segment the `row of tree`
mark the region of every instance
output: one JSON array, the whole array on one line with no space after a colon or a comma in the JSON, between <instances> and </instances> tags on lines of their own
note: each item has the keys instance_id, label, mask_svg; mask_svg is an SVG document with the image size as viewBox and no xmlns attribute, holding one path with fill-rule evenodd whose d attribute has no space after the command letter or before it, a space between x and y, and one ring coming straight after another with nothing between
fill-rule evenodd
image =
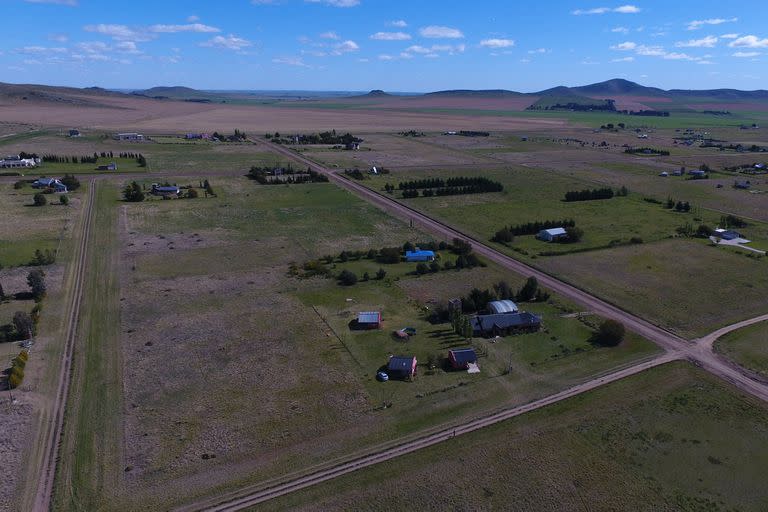
<instances>
[{"instance_id":1,"label":"row of tree","mask_svg":"<svg viewBox=\"0 0 768 512\"><path fill-rule=\"evenodd\" d=\"M497 186L503 188L500 183L496 182L485 177L477 176L460 176L456 177L451 177L446 180L439 178L429 178L417 180L413 180L406 182L401 182L397 185L398 190L402 190L432 188L458 187L469 186Z\"/></svg>"},{"instance_id":2,"label":"row of tree","mask_svg":"<svg viewBox=\"0 0 768 512\"><path fill-rule=\"evenodd\" d=\"M685 201L686 202L680 201L676 201L670 197L664 205L666 209L674 210L678 212L688 212L691 210L691 206L689 202Z\"/></svg>"},{"instance_id":3,"label":"row of tree","mask_svg":"<svg viewBox=\"0 0 768 512\"><path fill-rule=\"evenodd\" d=\"M629 154L653 154L663 156L669 156L669 151L654 148L646 147L641 147L639 148L629 148L625 149L624 153Z\"/></svg>"},{"instance_id":4,"label":"row of tree","mask_svg":"<svg viewBox=\"0 0 768 512\"><path fill-rule=\"evenodd\" d=\"M321 132L317 134L299 134L282 138L279 132L273 134L267 133L264 137L277 143L298 144L326 144L330 145L360 143L364 140L347 133L343 135L337 135L335 129L330 131Z\"/></svg>"},{"instance_id":5,"label":"row of tree","mask_svg":"<svg viewBox=\"0 0 768 512\"><path fill-rule=\"evenodd\" d=\"M615 196L624 196L628 195L628 189L624 186L623 186L615 192L612 188L606 187L595 189L585 189L578 191L570 191L565 193L564 201L569 202L595 200L600 200L613 198Z\"/></svg>"},{"instance_id":6,"label":"row of tree","mask_svg":"<svg viewBox=\"0 0 768 512\"><path fill-rule=\"evenodd\" d=\"M300 171L296 172L290 165L286 168L278 168L263 166L265 167L252 166L248 173L248 177L263 185L296 184L305 183L328 182L328 177L317 172L308 167L306 171Z\"/></svg>"}]
</instances>

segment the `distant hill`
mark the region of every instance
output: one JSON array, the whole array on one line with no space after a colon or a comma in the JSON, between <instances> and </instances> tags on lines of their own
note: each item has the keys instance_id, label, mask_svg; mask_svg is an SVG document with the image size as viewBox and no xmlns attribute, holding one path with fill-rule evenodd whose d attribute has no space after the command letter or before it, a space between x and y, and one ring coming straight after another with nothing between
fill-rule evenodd
<instances>
[{"instance_id":1,"label":"distant hill","mask_svg":"<svg viewBox=\"0 0 768 512\"><path fill-rule=\"evenodd\" d=\"M585 95L603 95L607 96L616 95L657 96L665 94L663 90L658 88L643 86L634 82L623 79L612 79L606 81L579 87L570 88L577 93Z\"/></svg>"},{"instance_id":2,"label":"distant hill","mask_svg":"<svg viewBox=\"0 0 768 512\"><path fill-rule=\"evenodd\" d=\"M768 99L768 90L763 90L745 91L733 89L692 90L673 89L665 92L670 96L677 97L708 97L723 100L764 100Z\"/></svg>"},{"instance_id":3,"label":"distant hill","mask_svg":"<svg viewBox=\"0 0 768 512\"><path fill-rule=\"evenodd\" d=\"M133 95L143 96L151 98L161 99L182 100L195 100L220 101L222 94L211 93L182 86L158 86L149 89L134 91Z\"/></svg>"},{"instance_id":4,"label":"distant hill","mask_svg":"<svg viewBox=\"0 0 768 512\"><path fill-rule=\"evenodd\" d=\"M376 89L365 94L359 95L349 96L349 98L386 98L393 97L393 95L386 92L382 90Z\"/></svg>"},{"instance_id":5,"label":"distant hill","mask_svg":"<svg viewBox=\"0 0 768 512\"><path fill-rule=\"evenodd\" d=\"M32 84L13 84L0 82L0 100L19 102L29 101L30 102L67 104L83 106L104 106L99 100L118 97L126 97L123 93L116 92L97 87L81 88Z\"/></svg>"},{"instance_id":6,"label":"distant hill","mask_svg":"<svg viewBox=\"0 0 768 512\"><path fill-rule=\"evenodd\" d=\"M515 97L524 95L524 93L517 92L509 90L498 89L494 90L472 90L460 89L458 90L448 90L426 93L425 96L436 97L477 97L492 98Z\"/></svg>"}]
</instances>

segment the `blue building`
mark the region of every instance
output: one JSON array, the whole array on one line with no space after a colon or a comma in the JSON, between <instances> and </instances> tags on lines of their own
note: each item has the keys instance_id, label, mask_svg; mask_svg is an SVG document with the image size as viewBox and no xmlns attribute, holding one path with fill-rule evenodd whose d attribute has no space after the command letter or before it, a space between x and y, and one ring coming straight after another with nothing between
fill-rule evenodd
<instances>
[{"instance_id":1,"label":"blue building","mask_svg":"<svg viewBox=\"0 0 768 512\"><path fill-rule=\"evenodd\" d=\"M405 256L407 262L430 262L435 260L435 253L430 250L417 250L411 251L406 251Z\"/></svg>"}]
</instances>

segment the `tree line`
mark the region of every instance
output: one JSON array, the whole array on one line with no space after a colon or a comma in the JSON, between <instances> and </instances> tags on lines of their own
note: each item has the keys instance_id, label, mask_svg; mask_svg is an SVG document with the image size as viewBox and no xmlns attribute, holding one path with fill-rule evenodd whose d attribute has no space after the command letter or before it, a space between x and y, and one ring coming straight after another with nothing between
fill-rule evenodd
<instances>
[{"instance_id":1,"label":"tree line","mask_svg":"<svg viewBox=\"0 0 768 512\"><path fill-rule=\"evenodd\" d=\"M279 168L264 166L263 167L253 166L249 169L248 177L263 185L296 184L305 183L328 182L328 178L323 174L317 172L308 167L306 171L294 171L293 167L289 164L287 168L279 167ZM282 175L289 175L285 178L281 178Z\"/></svg>"},{"instance_id":2,"label":"tree line","mask_svg":"<svg viewBox=\"0 0 768 512\"><path fill-rule=\"evenodd\" d=\"M626 148L624 153L629 154L653 154L661 156L668 156L670 155L669 151L648 147L641 147L637 148Z\"/></svg>"},{"instance_id":3,"label":"tree line","mask_svg":"<svg viewBox=\"0 0 768 512\"><path fill-rule=\"evenodd\" d=\"M317 134L299 134L282 138L279 132L265 134L265 138L271 140L276 143L299 144L326 144L331 145L357 143L363 142L363 140L348 133L342 135L338 135L335 130L321 132Z\"/></svg>"},{"instance_id":4,"label":"tree line","mask_svg":"<svg viewBox=\"0 0 768 512\"><path fill-rule=\"evenodd\" d=\"M600 200L613 198L614 196L626 196L629 192L625 186L623 186L615 192L611 187L605 187L597 189L585 189L578 191L571 191L565 193L564 200L565 202L569 202L595 200Z\"/></svg>"}]
</instances>

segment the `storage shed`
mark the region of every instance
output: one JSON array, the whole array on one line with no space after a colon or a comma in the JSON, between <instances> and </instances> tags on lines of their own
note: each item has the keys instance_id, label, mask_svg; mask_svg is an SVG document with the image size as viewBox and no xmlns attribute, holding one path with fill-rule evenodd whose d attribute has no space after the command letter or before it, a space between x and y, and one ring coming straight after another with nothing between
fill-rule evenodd
<instances>
[{"instance_id":1,"label":"storage shed","mask_svg":"<svg viewBox=\"0 0 768 512\"><path fill-rule=\"evenodd\" d=\"M381 328L382 317L380 312L359 312L357 319L357 327L361 329L377 329Z\"/></svg>"},{"instance_id":2,"label":"storage shed","mask_svg":"<svg viewBox=\"0 0 768 512\"><path fill-rule=\"evenodd\" d=\"M391 356L387 366L387 373L390 378L396 378L405 379L412 378L416 375L417 359L413 356Z\"/></svg>"},{"instance_id":3,"label":"storage shed","mask_svg":"<svg viewBox=\"0 0 768 512\"><path fill-rule=\"evenodd\" d=\"M488 303L488 309L490 313L495 314L517 313L518 309L517 305L511 300L500 300L496 301L492 301Z\"/></svg>"},{"instance_id":4,"label":"storage shed","mask_svg":"<svg viewBox=\"0 0 768 512\"><path fill-rule=\"evenodd\" d=\"M405 255L406 261L411 262L429 262L435 260L435 253L430 250L417 250L411 251L406 251Z\"/></svg>"},{"instance_id":5,"label":"storage shed","mask_svg":"<svg viewBox=\"0 0 768 512\"><path fill-rule=\"evenodd\" d=\"M455 349L449 350L449 359L451 366L455 369L467 369L470 363L477 363L477 356L473 348L464 348L462 349Z\"/></svg>"},{"instance_id":6,"label":"storage shed","mask_svg":"<svg viewBox=\"0 0 768 512\"><path fill-rule=\"evenodd\" d=\"M541 327L541 317L527 312L522 313L479 315L472 317L470 321L473 331L473 335L486 337L506 335L511 333L520 332L535 332Z\"/></svg>"},{"instance_id":7,"label":"storage shed","mask_svg":"<svg viewBox=\"0 0 768 512\"><path fill-rule=\"evenodd\" d=\"M537 238L544 241L551 242L563 237L567 235L566 230L562 227L555 227L557 228L543 229L537 234Z\"/></svg>"}]
</instances>

